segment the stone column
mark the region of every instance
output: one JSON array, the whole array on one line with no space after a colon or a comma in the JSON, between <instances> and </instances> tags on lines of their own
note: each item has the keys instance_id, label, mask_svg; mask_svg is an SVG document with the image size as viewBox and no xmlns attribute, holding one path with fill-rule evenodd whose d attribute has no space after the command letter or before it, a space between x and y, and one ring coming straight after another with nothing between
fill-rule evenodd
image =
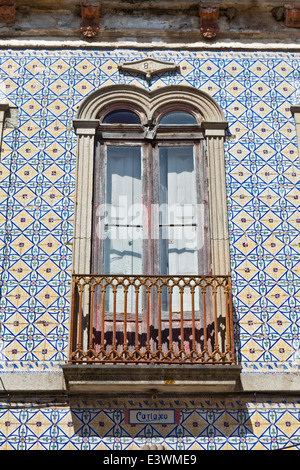
<instances>
[{"instance_id":1,"label":"stone column","mask_svg":"<svg viewBox=\"0 0 300 470\"><path fill-rule=\"evenodd\" d=\"M229 240L227 206L226 180L224 151L224 146L225 130L227 127L227 122L206 122L202 124L205 130L206 143L207 149L209 192L210 224L211 244L212 266L212 275L230 275Z\"/></svg>"},{"instance_id":2,"label":"stone column","mask_svg":"<svg viewBox=\"0 0 300 470\"><path fill-rule=\"evenodd\" d=\"M99 124L99 120L74 120L74 127L78 138L77 157L76 180L75 217L73 248L73 273L78 274L90 274L91 258L92 222L93 181L94 161L94 151L96 130Z\"/></svg>"},{"instance_id":3,"label":"stone column","mask_svg":"<svg viewBox=\"0 0 300 470\"><path fill-rule=\"evenodd\" d=\"M294 105L296 106L291 106L290 110L293 115L295 123L296 133L297 138L298 156L300 160L300 106L298 106Z\"/></svg>"}]
</instances>

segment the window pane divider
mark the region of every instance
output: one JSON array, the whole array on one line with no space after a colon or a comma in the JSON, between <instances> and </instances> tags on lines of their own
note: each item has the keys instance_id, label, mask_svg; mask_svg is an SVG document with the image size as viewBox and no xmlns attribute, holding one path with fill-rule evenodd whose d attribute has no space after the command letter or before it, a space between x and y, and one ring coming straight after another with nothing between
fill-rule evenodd
<instances>
[{"instance_id":1,"label":"window pane divider","mask_svg":"<svg viewBox=\"0 0 300 470\"><path fill-rule=\"evenodd\" d=\"M111 226L112 227L142 227L141 223L140 225L124 224L104 224L105 227Z\"/></svg>"},{"instance_id":2,"label":"window pane divider","mask_svg":"<svg viewBox=\"0 0 300 470\"><path fill-rule=\"evenodd\" d=\"M197 224L195 223L190 224L186 223L186 224L184 223L182 224L159 224L160 227L164 227L163 226L167 227L171 227L180 226L178 227L185 226L197 226Z\"/></svg>"}]
</instances>

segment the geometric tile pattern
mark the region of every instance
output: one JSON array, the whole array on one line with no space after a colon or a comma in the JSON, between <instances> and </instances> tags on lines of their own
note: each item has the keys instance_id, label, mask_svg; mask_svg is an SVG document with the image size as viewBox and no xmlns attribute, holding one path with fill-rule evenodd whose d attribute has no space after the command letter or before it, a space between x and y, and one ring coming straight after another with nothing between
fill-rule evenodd
<instances>
[{"instance_id":1,"label":"geometric tile pattern","mask_svg":"<svg viewBox=\"0 0 300 470\"><path fill-rule=\"evenodd\" d=\"M181 67L181 73L170 72L154 77L149 84L141 77L119 72L117 66L121 61L143 58L147 52L130 50L104 51L56 50L2 50L0 60L0 99L7 99L19 108L19 126L17 130L5 128L0 162L0 243L1 283L0 316L1 326L0 371L56 370L67 360L70 300L70 277L74 206L74 177L76 138L72 126L78 105L90 93L101 86L120 83L129 83L152 89L171 84L188 84L206 91L220 104L229 123L228 137L225 144L231 258L235 313L236 350L245 372L258 371L298 371L300 364L299 346L300 290L300 242L299 229L300 171L294 124L289 107L296 102L300 55L295 52L224 52L154 51L152 55L159 59L174 61Z\"/></svg>"},{"instance_id":2,"label":"geometric tile pattern","mask_svg":"<svg viewBox=\"0 0 300 470\"><path fill-rule=\"evenodd\" d=\"M188 400L177 400L165 399L155 403L150 399L113 400L109 401L89 399L84 402L60 403L25 402L21 400L15 403L2 403L0 415L0 450L137 450L146 444L163 444L166 450L186 450L190 451L207 450L255 450L300 449L300 428L299 413L300 401L288 399L276 401L268 400L247 401L230 399L222 400L208 398ZM126 424L124 417L126 409L133 407L146 408L151 405L151 409L174 408L179 410L179 424L173 425Z\"/></svg>"}]
</instances>

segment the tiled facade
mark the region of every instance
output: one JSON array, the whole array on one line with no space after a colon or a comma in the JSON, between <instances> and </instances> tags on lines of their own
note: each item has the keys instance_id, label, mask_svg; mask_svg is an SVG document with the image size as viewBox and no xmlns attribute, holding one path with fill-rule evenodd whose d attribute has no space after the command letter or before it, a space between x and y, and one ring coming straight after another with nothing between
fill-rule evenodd
<instances>
[{"instance_id":1,"label":"tiled facade","mask_svg":"<svg viewBox=\"0 0 300 470\"><path fill-rule=\"evenodd\" d=\"M253 401L227 399L219 400L207 397L207 399L161 399L157 401L150 398L106 400L94 399L65 403L37 402L26 404L22 402L12 404L5 410L1 411L1 433L0 438L1 450L137 450L147 444L163 444L167 450L186 450L190 451L207 450L271 450L281 448L291 448L300 444L299 431L299 400L285 399ZM180 424L174 425L126 424L124 417L126 410L132 408L170 409L175 408L180 410ZM8 404L2 403L3 408Z\"/></svg>"},{"instance_id":2,"label":"tiled facade","mask_svg":"<svg viewBox=\"0 0 300 470\"><path fill-rule=\"evenodd\" d=\"M172 84L187 84L205 91L219 103L229 124L225 149L233 291L236 352L245 373L260 372L298 372L300 363L299 343L300 291L300 240L299 183L300 171L294 120L289 107L299 101L300 86L299 71L300 54L296 52L255 51L151 51L155 58L176 62L182 71L155 76L149 83L142 77L120 72L118 66L119 62L147 57L147 52L130 50L79 50L70 48L58 50L2 50L0 56L0 89L2 101L7 100L19 109L19 128L5 128L3 138L0 169L0 190L1 296L0 304L1 336L0 370L4 373L58 371L67 360L69 322L76 155L76 138L72 123L79 105L90 92L102 86L124 83L153 89ZM134 449L148 442L164 443L167 448L178 449L270 449L298 443L300 436L300 398L260 400L232 399L164 399L156 401L151 408L180 408L180 424L172 426L124 425L124 409L150 406L145 398L56 402L50 397L46 404L35 400L1 404L0 449L50 449L73 448Z\"/></svg>"}]
</instances>

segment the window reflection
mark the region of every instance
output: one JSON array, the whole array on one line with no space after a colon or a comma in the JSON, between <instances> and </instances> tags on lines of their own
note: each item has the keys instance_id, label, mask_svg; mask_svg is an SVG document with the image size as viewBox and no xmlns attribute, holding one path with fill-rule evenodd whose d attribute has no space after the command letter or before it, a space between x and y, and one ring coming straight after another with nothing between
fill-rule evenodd
<instances>
[{"instance_id":1,"label":"window reflection","mask_svg":"<svg viewBox=\"0 0 300 470\"><path fill-rule=\"evenodd\" d=\"M174 111L168 113L164 115L160 121L160 124L167 125L193 125L197 124L197 122L194 116L189 113L181 111Z\"/></svg>"},{"instance_id":2,"label":"window reflection","mask_svg":"<svg viewBox=\"0 0 300 470\"><path fill-rule=\"evenodd\" d=\"M105 124L140 124L140 120L137 114L129 110L116 110L109 113L104 117L103 122Z\"/></svg>"}]
</instances>

